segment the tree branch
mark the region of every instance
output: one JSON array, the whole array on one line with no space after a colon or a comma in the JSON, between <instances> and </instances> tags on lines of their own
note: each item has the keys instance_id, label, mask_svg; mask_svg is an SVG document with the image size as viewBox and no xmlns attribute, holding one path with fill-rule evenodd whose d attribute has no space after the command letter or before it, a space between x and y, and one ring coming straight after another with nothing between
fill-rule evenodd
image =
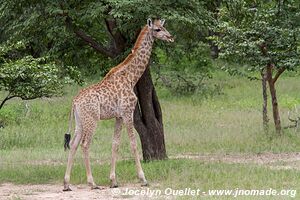
<instances>
[{"instance_id":1,"label":"tree branch","mask_svg":"<svg viewBox=\"0 0 300 200\"><path fill-rule=\"evenodd\" d=\"M275 83L279 77L286 69L287 68L283 67L279 69L276 74L274 78L272 79L273 83Z\"/></svg>"},{"instance_id":2,"label":"tree branch","mask_svg":"<svg viewBox=\"0 0 300 200\"><path fill-rule=\"evenodd\" d=\"M1 103L0 105L0 109L2 109L2 108L6 101L7 101L17 96L10 96L10 92L6 97Z\"/></svg>"},{"instance_id":3,"label":"tree branch","mask_svg":"<svg viewBox=\"0 0 300 200\"><path fill-rule=\"evenodd\" d=\"M117 28L117 23L115 19L105 19L105 22L107 30L111 38L111 46L114 50L116 54L120 54L125 50L126 40L124 36L122 34Z\"/></svg>"},{"instance_id":4,"label":"tree branch","mask_svg":"<svg viewBox=\"0 0 300 200\"><path fill-rule=\"evenodd\" d=\"M73 24L73 20L68 16L66 16L66 26L72 30L75 34L91 47L97 51L97 52L102 54L108 57L113 58L117 56L112 50L105 47L104 47L97 42L90 36L88 36L85 32L80 29L75 28Z\"/></svg>"}]
</instances>

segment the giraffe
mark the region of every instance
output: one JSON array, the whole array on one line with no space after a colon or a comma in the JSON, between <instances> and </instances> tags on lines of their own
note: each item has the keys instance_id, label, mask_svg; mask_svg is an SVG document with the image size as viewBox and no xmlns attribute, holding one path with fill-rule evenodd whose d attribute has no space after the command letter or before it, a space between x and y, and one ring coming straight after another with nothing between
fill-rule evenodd
<instances>
[{"instance_id":1,"label":"giraffe","mask_svg":"<svg viewBox=\"0 0 300 200\"><path fill-rule=\"evenodd\" d=\"M147 186L148 184L141 166L139 155L137 148L136 136L134 132L133 115L137 102L137 98L134 92L134 87L147 67L151 53L153 44L155 38L169 42L173 42L174 40L170 33L163 27L165 20L157 19L153 21L148 18L147 24L143 27L131 52L123 62L110 70L103 80L98 83L81 90L77 96L73 99L69 122L69 130L65 137L66 140L65 147L69 147L70 136L70 132L72 124L72 119L75 118L75 133L70 145L70 151L68 157L67 166L64 178L64 187L63 191L71 191L69 183L71 170L76 151L80 143L81 143L86 171L87 181L92 189L100 189L95 183L92 175L89 157L89 148L92 136L96 128L97 122L100 120L115 118L115 127L112 144L111 170L110 173L111 187L118 187L115 170L116 170L116 163L122 125L126 126L130 142L131 150L135 160L137 175L141 182L142 186Z\"/></svg>"}]
</instances>

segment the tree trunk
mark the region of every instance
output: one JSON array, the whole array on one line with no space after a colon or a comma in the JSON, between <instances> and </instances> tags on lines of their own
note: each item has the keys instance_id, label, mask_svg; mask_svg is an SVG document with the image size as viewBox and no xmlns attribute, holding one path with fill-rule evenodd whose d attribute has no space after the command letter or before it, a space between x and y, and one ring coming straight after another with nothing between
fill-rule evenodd
<instances>
[{"instance_id":1,"label":"tree trunk","mask_svg":"<svg viewBox=\"0 0 300 200\"><path fill-rule=\"evenodd\" d=\"M281 125L279 113L278 109L278 105L277 101L275 85L272 81L270 84L269 82L270 91L272 99L273 115L276 131L276 132L280 134L281 130Z\"/></svg>"},{"instance_id":2,"label":"tree trunk","mask_svg":"<svg viewBox=\"0 0 300 200\"><path fill-rule=\"evenodd\" d=\"M268 127L269 118L268 120L267 107L267 102L268 98L267 91L267 77L266 72L262 71L261 73L262 87L263 103L262 109L263 113L262 111L263 121L263 125L265 133L268 133L269 125Z\"/></svg>"},{"instance_id":3,"label":"tree trunk","mask_svg":"<svg viewBox=\"0 0 300 200\"><path fill-rule=\"evenodd\" d=\"M272 77L272 67L270 64L267 68L267 73L269 88L271 96L272 102L273 117L276 131L279 135L281 132L281 124L279 112L277 98L275 84L275 80L276 82L277 78L274 80Z\"/></svg>"},{"instance_id":4,"label":"tree trunk","mask_svg":"<svg viewBox=\"0 0 300 200\"><path fill-rule=\"evenodd\" d=\"M276 92L275 85L272 80L272 82L269 82L270 92L272 100L273 115L276 131L279 135L281 132L281 124L279 112L278 107Z\"/></svg>"},{"instance_id":5,"label":"tree trunk","mask_svg":"<svg viewBox=\"0 0 300 200\"><path fill-rule=\"evenodd\" d=\"M142 147L143 157L145 161L155 160L159 160L167 158L165 146L163 125L161 108L152 81L150 71L148 66L144 73L138 82L135 89L136 94L138 98L138 103L135 110L134 117L134 121L135 127L140 137Z\"/></svg>"},{"instance_id":6,"label":"tree trunk","mask_svg":"<svg viewBox=\"0 0 300 200\"><path fill-rule=\"evenodd\" d=\"M221 4L222 1L220 0L216 0L212 1L208 1L207 6L208 10L212 13L213 18L217 21L219 16L219 11ZM209 43L211 52L211 56L214 60L215 59L219 57L219 48L214 42L210 40ZM213 30L209 30L208 35L211 36L219 36L219 33L218 33Z\"/></svg>"},{"instance_id":7,"label":"tree trunk","mask_svg":"<svg viewBox=\"0 0 300 200\"><path fill-rule=\"evenodd\" d=\"M213 59L217 59L219 56L219 48L213 41L209 41L210 48L210 52L211 56ZM218 36L218 33L215 32L210 30L209 32L209 36Z\"/></svg>"}]
</instances>

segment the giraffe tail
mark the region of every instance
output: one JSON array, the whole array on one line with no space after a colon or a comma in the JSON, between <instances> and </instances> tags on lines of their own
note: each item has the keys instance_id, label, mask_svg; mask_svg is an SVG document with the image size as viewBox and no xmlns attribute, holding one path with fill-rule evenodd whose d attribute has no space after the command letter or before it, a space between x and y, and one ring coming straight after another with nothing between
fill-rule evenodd
<instances>
[{"instance_id":1,"label":"giraffe tail","mask_svg":"<svg viewBox=\"0 0 300 200\"><path fill-rule=\"evenodd\" d=\"M70 132L71 134L72 121L74 117L74 106L72 103L72 108L70 113L69 116L69 127L68 131L64 136L64 147L65 151L68 149L70 149L70 144L71 136Z\"/></svg>"}]
</instances>

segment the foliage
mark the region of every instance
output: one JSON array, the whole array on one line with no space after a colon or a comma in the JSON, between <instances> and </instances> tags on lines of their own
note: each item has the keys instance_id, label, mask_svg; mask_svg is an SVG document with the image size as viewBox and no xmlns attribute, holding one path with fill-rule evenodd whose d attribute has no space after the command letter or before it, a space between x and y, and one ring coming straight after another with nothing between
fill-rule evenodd
<instances>
[{"instance_id":1,"label":"foliage","mask_svg":"<svg viewBox=\"0 0 300 200\"><path fill-rule=\"evenodd\" d=\"M207 45L202 42L198 42L188 46L180 44L176 45L174 49L170 53L158 47L155 51L155 57L158 63L154 62L154 66L156 79L161 84L167 88L175 95L190 95L196 93L205 93L212 89L206 85L206 80L211 78L212 73L212 63L208 49Z\"/></svg>"},{"instance_id":2,"label":"foliage","mask_svg":"<svg viewBox=\"0 0 300 200\"><path fill-rule=\"evenodd\" d=\"M47 63L45 58L34 58L31 56L27 56L23 58L15 61L10 61L3 64L0 70L0 86L1 90L9 91L11 97L12 96L19 97L25 100L44 97L49 97L61 94L61 90L64 83L69 83L71 78L68 76L62 77L63 73L62 73L55 63ZM74 68L67 66L68 70L75 74ZM76 74L76 78L78 78L78 74Z\"/></svg>"},{"instance_id":3,"label":"foliage","mask_svg":"<svg viewBox=\"0 0 300 200\"><path fill-rule=\"evenodd\" d=\"M14 45L5 45L1 46L0 57L1 62L0 75L0 89L8 92L7 97L3 101L0 108L2 108L3 104L8 100L15 97L19 97L24 100L27 100L44 97L50 97L60 95L62 94L62 88L64 84L69 83L75 81L79 83L81 82L80 76L78 72L74 67L70 66L66 66L62 67L54 62L49 61L49 58L45 57L34 58L30 55L26 55L23 57L19 57L22 55L13 55L17 50L25 48L23 42L19 42Z\"/></svg>"},{"instance_id":4,"label":"foliage","mask_svg":"<svg viewBox=\"0 0 300 200\"><path fill-rule=\"evenodd\" d=\"M62 61L66 65L77 66L88 75L101 71L103 75L109 68L122 60L127 52L132 46L141 27L146 24L146 19L150 17L156 18L159 17L166 18L171 30L177 36L185 35L186 40L190 33L184 31L175 31L179 26L182 30L189 28L196 30L200 27L205 27L209 22L207 11L203 7L201 2L195 0L191 1L148 1L142 0L132 1L128 0L124 1L116 0L94 1L78 2L80 1L66 1L60 2L48 0L26 1L13 0L11 1L5 1L0 7L0 22L5 25L0 28L1 37L0 42L5 41L15 42L21 40L25 40L28 44L28 51L35 57L51 56ZM117 59L109 59L101 54L97 54L93 49L85 45L82 40L74 35L73 30L82 30L109 51L115 51L114 46L118 46L115 41L111 40L116 32L120 33L126 44L126 48L117 54ZM105 20L116 20L116 26L114 30L110 32L107 28ZM72 21L72 26L66 22L68 16ZM13 18L13 23L8 22Z\"/></svg>"},{"instance_id":5,"label":"foliage","mask_svg":"<svg viewBox=\"0 0 300 200\"><path fill-rule=\"evenodd\" d=\"M244 1L228 0L220 10L219 19L219 23L216 31L220 33L220 37L213 37L221 49L221 53L220 56L230 61L248 64L248 70L253 71L261 70L266 67L268 63L272 63L277 68L281 68L283 67L289 70L294 70L299 66L300 62L299 56L300 56L299 46L300 24L299 22L300 18L299 4L292 0L286 1L258 1L254 2L250 1Z\"/></svg>"}]
</instances>

